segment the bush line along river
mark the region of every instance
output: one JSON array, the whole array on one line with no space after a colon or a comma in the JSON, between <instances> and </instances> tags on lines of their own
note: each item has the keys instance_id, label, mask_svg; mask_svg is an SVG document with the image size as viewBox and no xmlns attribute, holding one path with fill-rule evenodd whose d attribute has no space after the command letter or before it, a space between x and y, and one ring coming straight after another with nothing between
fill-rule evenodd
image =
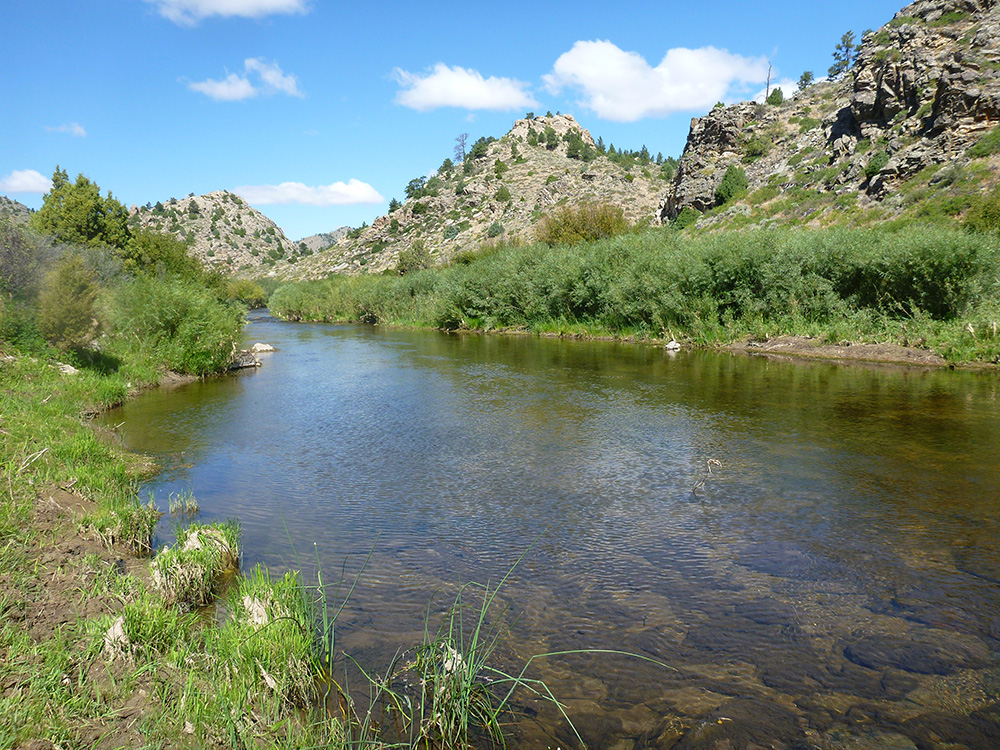
<instances>
[{"instance_id":1,"label":"bush line along river","mask_svg":"<svg viewBox=\"0 0 1000 750\"><path fill-rule=\"evenodd\" d=\"M383 669L398 650L420 642L429 608L432 627L462 582L499 580L523 552L528 551L500 592L514 630L495 657L500 667L515 669L534 653L611 648L661 661L673 669L626 656L590 652L540 660L531 670L551 687L590 747L714 747L716 743L852 748L870 746L927 747L928 736L973 749L997 742L1000 629L1000 463L1000 410L995 374L803 362L791 363L720 352L679 352L616 343L520 337L476 337L342 325L282 323L261 312L252 315L247 339L276 345L259 370L146 394L105 416L131 448L152 454L167 468L147 485L162 506L171 492L194 491L204 521L237 517L242 525L246 567L255 563L360 579L339 622L339 647L367 669ZM572 743L572 735L557 711L522 698L513 744L529 747Z\"/></svg>"}]
</instances>

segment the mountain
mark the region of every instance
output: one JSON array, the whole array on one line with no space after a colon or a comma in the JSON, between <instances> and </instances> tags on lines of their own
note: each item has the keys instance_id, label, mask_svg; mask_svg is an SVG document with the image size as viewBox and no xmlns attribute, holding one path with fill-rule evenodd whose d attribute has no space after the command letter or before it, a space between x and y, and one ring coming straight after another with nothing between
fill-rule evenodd
<instances>
[{"instance_id":1,"label":"mountain","mask_svg":"<svg viewBox=\"0 0 1000 750\"><path fill-rule=\"evenodd\" d=\"M700 213L699 227L734 228L745 225L854 223L861 224L908 216L958 216L980 192L996 183L998 167L992 153L1000 143L1000 82L994 72L1000 69L1000 8L994 0L921 0L905 7L881 29L864 34L854 67L842 79L814 84L779 106L749 103L714 109L704 117L693 120L686 147L659 211L660 221L676 220L686 208L691 221ZM749 183L744 198L721 205L716 192L726 171L743 169Z\"/></svg>"},{"instance_id":2,"label":"mountain","mask_svg":"<svg viewBox=\"0 0 1000 750\"><path fill-rule=\"evenodd\" d=\"M377 272L395 267L400 253L422 245L438 263L496 238L528 242L534 241L536 224L543 216L564 206L590 202L619 205L631 223L652 223L673 168L673 160L660 164L646 153L601 153L602 147L570 114L520 118L501 139L482 139L473 145L464 161L454 165L448 158L433 178L411 182L408 199L400 207L343 237L336 245L281 271L290 278L317 278L333 273Z\"/></svg>"},{"instance_id":3,"label":"mountain","mask_svg":"<svg viewBox=\"0 0 1000 750\"><path fill-rule=\"evenodd\" d=\"M15 224L24 224L28 222L32 213L31 209L17 201L10 199L5 196L0 196L0 219L8 219Z\"/></svg>"},{"instance_id":4,"label":"mountain","mask_svg":"<svg viewBox=\"0 0 1000 750\"><path fill-rule=\"evenodd\" d=\"M326 249L334 245L347 236L352 228L344 226L337 229L332 232L323 233L311 235L300 240L297 244L304 245L310 250L314 252Z\"/></svg>"},{"instance_id":5,"label":"mountain","mask_svg":"<svg viewBox=\"0 0 1000 750\"><path fill-rule=\"evenodd\" d=\"M189 254L199 259L207 268L241 276L284 275L299 259L313 252L307 245L292 243L275 223L234 194L227 191L216 191L202 195L157 202L154 206L132 207L130 214L130 225L169 234L189 243Z\"/></svg>"}]
</instances>

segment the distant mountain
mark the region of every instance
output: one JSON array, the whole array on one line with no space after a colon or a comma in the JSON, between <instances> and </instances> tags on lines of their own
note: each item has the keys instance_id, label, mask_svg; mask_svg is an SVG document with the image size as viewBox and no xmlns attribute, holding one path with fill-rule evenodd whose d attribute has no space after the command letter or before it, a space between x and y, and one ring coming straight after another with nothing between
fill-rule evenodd
<instances>
[{"instance_id":1,"label":"distant mountain","mask_svg":"<svg viewBox=\"0 0 1000 750\"><path fill-rule=\"evenodd\" d=\"M207 194L165 201L139 208L134 206L130 213L130 223L135 226L170 234L189 244L189 254L201 260L206 267L229 274L247 276L288 275L288 271L299 259L312 253L311 249L304 243L293 244L276 224L236 195L227 191L216 191Z\"/></svg>"},{"instance_id":2,"label":"distant mountain","mask_svg":"<svg viewBox=\"0 0 1000 750\"><path fill-rule=\"evenodd\" d=\"M0 219L8 219L14 223L19 224L24 224L28 222L33 211L31 209L17 201L10 199L5 196L0 196Z\"/></svg>"},{"instance_id":3,"label":"distant mountain","mask_svg":"<svg viewBox=\"0 0 1000 750\"><path fill-rule=\"evenodd\" d=\"M314 252L327 249L336 244L348 235L352 228L344 226L337 229L331 232L311 235L300 240L297 245L304 245L310 250Z\"/></svg>"},{"instance_id":4,"label":"distant mountain","mask_svg":"<svg viewBox=\"0 0 1000 750\"><path fill-rule=\"evenodd\" d=\"M408 199L398 209L376 219L371 226L352 230L335 245L280 272L290 278L317 278L333 273L378 272L395 266L400 253L421 242L438 263L499 237L532 243L539 219L563 206L588 202L620 205L630 222L652 223L672 172L673 161L662 165L647 153L621 154L605 149L570 115L554 115L520 119L501 139L482 139L472 146L465 161L454 165L448 158L433 178L411 182Z\"/></svg>"}]
</instances>

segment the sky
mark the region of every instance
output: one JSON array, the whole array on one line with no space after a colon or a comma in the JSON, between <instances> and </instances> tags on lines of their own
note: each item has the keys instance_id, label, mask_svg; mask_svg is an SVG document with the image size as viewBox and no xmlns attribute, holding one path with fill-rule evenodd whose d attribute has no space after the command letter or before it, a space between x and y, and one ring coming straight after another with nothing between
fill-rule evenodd
<instances>
[{"instance_id":1,"label":"sky","mask_svg":"<svg viewBox=\"0 0 1000 750\"><path fill-rule=\"evenodd\" d=\"M692 118L705 114L718 101L730 103L762 96L768 75L789 94L803 71L824 75L843 32L880 28L903 5L902 0L842 0L838 3L737 1L632 3L577 2L336 2L318 0L4 0L4 52L0 68L0 193L38 209L57 165L74 177L82 173L129 207L218 190L234 191L279 225L292 240L374 220L413 178L432 174L454 151L457 135L502 137L525 112L569 114L608 145L680 157Z\"/></svg>"}]
</instances>

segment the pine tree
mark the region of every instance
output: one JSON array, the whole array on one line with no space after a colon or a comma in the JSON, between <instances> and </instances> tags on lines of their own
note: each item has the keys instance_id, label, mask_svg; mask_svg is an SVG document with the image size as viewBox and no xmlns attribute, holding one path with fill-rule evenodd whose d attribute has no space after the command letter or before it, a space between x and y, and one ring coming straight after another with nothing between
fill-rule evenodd
<instances>
[{"instance_id":1,"label":"pine tree","mask_svg":"<svg viewBox=\"0 0 1000 750\"><path fill-rule=\"evenodd\" d=\"M850 70L856 59L856 55L860 48L860 44L855 44L855 36L853 31L847 31L842 37L840 41L837 45L833 54L834 64L829 68L828 72L829 78L837 78Z\"/></svg>"}]
</instances>

